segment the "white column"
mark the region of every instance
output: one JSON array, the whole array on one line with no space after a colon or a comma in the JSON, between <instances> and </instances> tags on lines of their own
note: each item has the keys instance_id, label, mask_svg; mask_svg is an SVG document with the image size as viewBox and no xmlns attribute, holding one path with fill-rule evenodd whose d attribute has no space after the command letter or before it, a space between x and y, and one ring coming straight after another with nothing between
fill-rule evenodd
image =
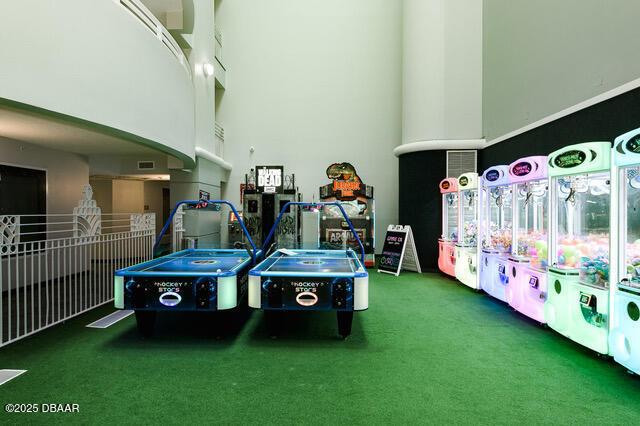
<instances>
[{"instance_id":1,"label":"white column","mask_svg":"<svg viewBox=\"0 0 640 426\"><path fill-rule=\"evenodd\" d=\"M459 140L477 140L482 138L482 0L404 0L403 65L403 144L426 141Z\"/></svg>"}]
</instances>

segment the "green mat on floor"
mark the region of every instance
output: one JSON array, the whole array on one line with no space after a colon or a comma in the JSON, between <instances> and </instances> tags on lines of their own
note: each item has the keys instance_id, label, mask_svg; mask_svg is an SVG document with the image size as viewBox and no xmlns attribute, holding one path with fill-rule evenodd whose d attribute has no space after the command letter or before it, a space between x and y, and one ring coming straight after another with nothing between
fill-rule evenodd
<instances>
[{"instance_id":1,"label":"green mat on floor","mask_svg":"<svg viewBox=\"0 0 640 426\"><path fill-rule=\"evenodd\" d=\"M335 423L576 424L640 424L640 378L632 376L612 361L599 359L595 354L511 311L506 305L436 274L404 273L398 278L370 272L370 311L355 313L352 336L344 342L336 337L336 320L333 313L308 313L292 315L280 339L267 337L260 311L250 313L239 326L223 330L225 336L220 339L196 316L162 316L152 339L138 337L133 315L107 329L89 329L84 326L114 310L110 307L101 308L0 350L0 368L29 370L25 374L0 387L1 403L78 403L80 414L0 414L1 420L14 422L185 423L265 424Z\"/></svg>"}]
</instances>

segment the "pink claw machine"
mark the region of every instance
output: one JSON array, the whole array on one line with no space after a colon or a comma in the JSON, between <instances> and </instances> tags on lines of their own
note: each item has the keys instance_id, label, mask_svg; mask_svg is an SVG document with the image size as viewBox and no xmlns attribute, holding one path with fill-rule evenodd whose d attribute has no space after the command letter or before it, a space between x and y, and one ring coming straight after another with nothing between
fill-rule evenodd
<instances>
[{"instance_id":1,"label":"pink claw machine","mask_svg":"<svg viewBox=\"0 0 640 426\"><path fill-rule=\"evenodd\" d=\"M446 178L441 181L439 185L442 196L442 233L438 243L439 247L438 267L445 274L455 277L455 245L458 235L458 183L456 178Z\"/></svg>"},{"instance_id":2,"label":"pink claw machine","mask_svg":"<svg viewBox=\"0 0 640 426\"><path fill-rule=\"evenodd\" d=\"M549 210L547 156L530 156L515 161L509 167L509 172L514 189L514 231L513 252L509 259L509 284L507 294L507 301L514 309L535 320L542 324L546 323L544 315L544 307L547 291L547 285Z\"/></svg>"}]
</instances>

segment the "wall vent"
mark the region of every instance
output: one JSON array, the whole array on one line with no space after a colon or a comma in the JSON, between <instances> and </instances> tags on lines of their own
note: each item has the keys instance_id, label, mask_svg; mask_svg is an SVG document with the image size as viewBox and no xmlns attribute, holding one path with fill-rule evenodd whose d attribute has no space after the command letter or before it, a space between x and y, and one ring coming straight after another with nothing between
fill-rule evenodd
<instances>
[{"instance_id":1,"label":"wall vent","mask_svg":"<svg viewBox=\"0 0 640 426\"><path fill-rule=\"evenodd\" d=\"M215 125L215 135L220 141L224 142L225 137L225 133L224 129L220 124L216 122Z\"/></svg>"},{"instance_id":2,"label":"wall vent","mask_svg":"<svg viewBox=\"0 0 640 426\"><path fill-rule=\"evenodd\" d=\"M446 152L447 172L447 177L457 177L464 173L471 172L477 172L477 150L449 150Z\"/></svg>"},{"instance_id":3,"label":"wall vent","mask_svg":"<svg viewBox=\"0 0 640 426\"><path fill-rule=\"evenodd\" d=\"M154 170L155 168L155 162L153 161L138 161L138 170Z\"/></svg>"}]
</instances>

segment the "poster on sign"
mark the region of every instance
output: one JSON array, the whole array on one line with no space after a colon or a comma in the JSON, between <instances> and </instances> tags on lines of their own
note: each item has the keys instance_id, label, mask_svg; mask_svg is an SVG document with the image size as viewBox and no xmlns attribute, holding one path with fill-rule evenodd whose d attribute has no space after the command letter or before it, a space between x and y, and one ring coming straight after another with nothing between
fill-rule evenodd
<instances>
[{"instance_id":1,"label":"poster on sign","mask_svg":"<svg viewBox=\"0 0 640 426\"><path fill-rule=\"evenodd\" d=\"M282 193L283 187L283 166L256 166L256 191L259 193Z\"/></svg>"},{"instance_id":2,"label":"poster on sign","mask_svg":"<svg viewBox=\"0 0 640 426\"><path fill-rule=\"evenodd\" d=\"M418 272L421 272L415 244L410 226L394 225L389 225L386 233L381 257L379 262L378 271L391 274L398 276L402 269Z\"/></svg>"}]
</instances>

